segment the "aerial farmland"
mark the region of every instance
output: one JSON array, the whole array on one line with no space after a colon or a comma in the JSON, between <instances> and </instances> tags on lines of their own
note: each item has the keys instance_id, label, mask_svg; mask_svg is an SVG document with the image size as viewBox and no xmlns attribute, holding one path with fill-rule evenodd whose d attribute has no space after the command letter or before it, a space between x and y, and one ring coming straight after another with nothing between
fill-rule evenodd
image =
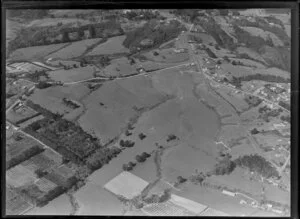
<instances>
[{"instance_id":1,"label":"aerial farmland","mask_svg":"<svg viewBox=\"0 0 300 219\"><path fill-rule=\"evenodd\" d=\"M291 83L290 56L291 38L287 32L290 28L290 12L285 11L270 15L263 9L242 10L220 9L207 10L187 9L146 10L142 9L112 10L87 10L30 9L26 10L11 10L6 19L9 26L6 32L6 173L6 215L38 215L187 216L290 216L291 176Z\"/></svg>"}]
</instances>

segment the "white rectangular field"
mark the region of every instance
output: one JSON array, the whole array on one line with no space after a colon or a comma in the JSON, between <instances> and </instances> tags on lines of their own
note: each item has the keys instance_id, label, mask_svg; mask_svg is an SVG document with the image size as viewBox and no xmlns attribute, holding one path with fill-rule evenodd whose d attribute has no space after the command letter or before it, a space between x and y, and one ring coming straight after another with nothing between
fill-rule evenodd
<instances>
[{"instance_id":1,"label":"white rectangular field","mask_svg":"<svg viewBox=\"0 0 300 219\"><path fill-rule=\"evenodd\" d=\"M205 210L208 207L206 206L201 204L185 198L172 194L171 197L170 201L175 204L180 206L196 214L198 214Z\"/></svg>"},{"instance_id":2,"label":"white rectangular field","mask_svg":"<svg viewBox=\"0 0 300 219\"><path fill-rule=\"evenodd\" d=\"M131 172L124 171L115 177L106 184L105 183L104 188L117 195L120 195L128 199L131 199L136 196L140 194L143 190L149 183L146 181L130 173Z\"/></svg>"}]
</instances>

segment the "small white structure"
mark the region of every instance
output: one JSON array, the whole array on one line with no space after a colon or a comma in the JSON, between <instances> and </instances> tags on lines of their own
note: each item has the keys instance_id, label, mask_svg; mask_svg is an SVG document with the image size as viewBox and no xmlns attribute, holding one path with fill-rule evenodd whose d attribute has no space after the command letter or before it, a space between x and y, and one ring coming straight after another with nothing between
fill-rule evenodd
<instances>
[{"instance_id":1,"label":"small white structure","mask_svg":"<svg viewBox=\"0 0 300 219\"><path fill-rule=\"evenodd\" d=\"M222 193L233 197L235 196L235 193L227 190L223 190Z\"/></svg>"}]
</instances>

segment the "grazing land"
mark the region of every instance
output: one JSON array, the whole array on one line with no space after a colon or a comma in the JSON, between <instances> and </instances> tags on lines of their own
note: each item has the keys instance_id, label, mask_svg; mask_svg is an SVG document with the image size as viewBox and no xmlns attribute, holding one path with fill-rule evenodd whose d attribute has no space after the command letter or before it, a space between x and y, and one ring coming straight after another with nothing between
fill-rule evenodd
<instances>
[{"instance_id":1,"label":"grazing land","mask_svg":"<svg viewBox=\"0 0 300 219\"><path fill-rule=\"evenodd\" d=\"M6 46L7 50L6 79L6 215L112 215L117 216L270 216L285 217L290 216L291 175L290 168L294 159L291 155L291 84L296 83L291 78L291 40L290 35L291 15L289 10L241 9L156 9L68 10L29 9L25 10L10 10L7 14Z\"/></svg>"}]
</instances>

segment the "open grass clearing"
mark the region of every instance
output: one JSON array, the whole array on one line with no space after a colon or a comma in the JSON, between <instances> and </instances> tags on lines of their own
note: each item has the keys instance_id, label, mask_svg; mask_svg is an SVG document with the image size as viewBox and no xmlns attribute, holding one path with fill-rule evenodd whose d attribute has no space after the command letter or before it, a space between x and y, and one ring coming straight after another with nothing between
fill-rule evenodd
<instances>
[{"instance_id":1,"label":"open grass clearing","mask_svg":"<svg viewBox=\"0 0 300 219\"><path fill-rule=\"evenodd\" d=\"M135 64L130 65L130 60L126 57L121 57L123 58L113 59L110 64L101 71L101 74L103 74L106 76L124 76L132 74L138 73L136 69L139 66Z\"/></svg>"},{"instance_id":2,"label":"open grass clearing","mask_svg":"<svg viewBox=\"0 0 300 219\"><path fill-rule=\"evenodd\" d=\"M115 195L111 193L105 189L101 186L99 186L97 182L88 182L86 186L83 187L75 193L75 197L78 202L80 207L78 213L78 215L122 215L122 204Z\"/></svg>"},{"instance_id":3,"label":"open grass clearing","mask_svg":"<svg viewBox=\"0 0 300 219\"><path fill-rule=\"evenodd\" d=\"M149 183L153 182L157 177L156 174L157 174L155 161L154 160L154 154L152 154L152 156L148 158L145 162L141 163L137 163L137 165L133 168L134 169L130 172L137 176L146 181Z\"/></svg>"},{"instance_id":4,"label":"open grass clearing","mask_svg":"<svg viewBox=\"0 0 300 219\"><path fill-rule=\"evenodd\" d=\"M60 81L64 83L69 82L74 82L89 79L94 77L94 73L98 70L94 65L90 65L85 67L74 68L67 70L62 69L54 71L49 72L49 77L54 80L56 81Z\"/></svg>"}]
</instances>

